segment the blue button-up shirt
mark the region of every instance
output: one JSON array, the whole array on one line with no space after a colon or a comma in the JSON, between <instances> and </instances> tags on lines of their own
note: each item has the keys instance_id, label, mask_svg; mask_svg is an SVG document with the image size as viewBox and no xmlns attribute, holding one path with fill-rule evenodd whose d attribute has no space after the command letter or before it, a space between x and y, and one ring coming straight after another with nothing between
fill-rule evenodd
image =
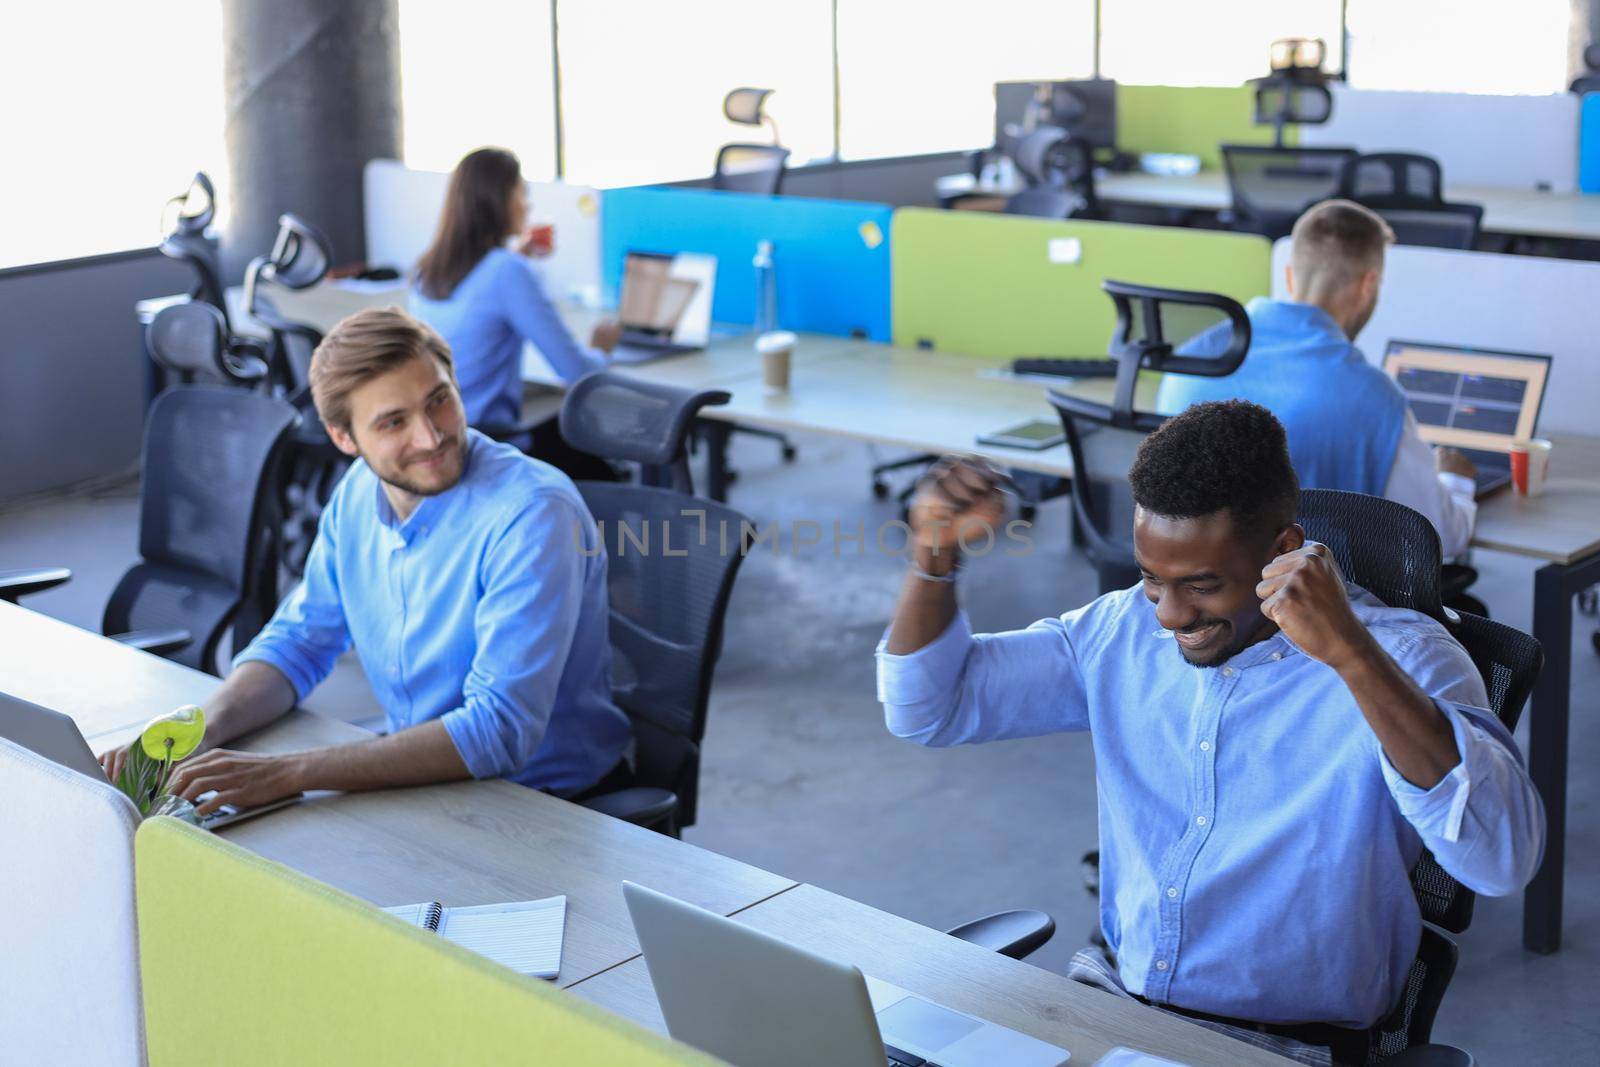
<instances>
[{"instance_id":1,"label":"blue button-up shirt","mask_svg":"<svg viewBox=\"0 0 1600 1067\"><path fill-rule=\"evenodd\" d=\"M302 580L265 628L234 662L264 661L284 674L301 700L330 672L336 659L352 642L393 732L439 718L473 776L502 777L559 793L572 793L592 785L619 761L632 731L611 697L606 558L593 521L571 480L555 469L470 430L469 454L461 482L446 492L424 499L404 522L398 522L379 481L363 461L350 468L324 511Z\"/></svg>"},{"instance_id":2,"label":"blue button-up shirt","mask_svg":"<svg viewBox=\"0 0 1600 1067\"><path fill-rule=\"evenodd\" d=\"M974 636L962 614L934 642L904 657L878 650L879 695L891 733L934 747L1075 730L1091 731L1097 770L1103 931L1128 990L1158 1002L1265 1023L1327 1022L1364 1028L1395 1005L1420 939L1420 916L1408 875L1425 845L1462 884L1489 896L1511 893L1529 881L1541 857L1544 812L1506 730L1488 711L1480 675L1463 649L1439 625L1415 612L1389 608L1352 588L1354 610L1380 644L1432 699L1453 730L1462 761L1429 791L1411 785L1391 766L1350 692L1331 669L1300 652L1281 632L1246 648L1215 670L1189 666L1137 585L1021 631Z\"/></svg>"}]
</instances>

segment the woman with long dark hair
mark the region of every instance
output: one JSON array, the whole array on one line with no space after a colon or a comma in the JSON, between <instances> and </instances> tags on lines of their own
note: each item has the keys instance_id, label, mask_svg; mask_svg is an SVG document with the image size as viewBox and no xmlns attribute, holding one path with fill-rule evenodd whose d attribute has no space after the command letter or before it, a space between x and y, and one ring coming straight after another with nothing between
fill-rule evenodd
<instances>
[{"instance_id":1,"label":"woman with long dark hair","mask_svg":"<svg viewBox=\"0 0 1600 1067\"><path fill-rule=\"evenodd\" d=\"M433 241L417 263L411 310L440 333L451 346L461 395L469 423L484 429L511 427L520 422L523 388L520 371L523 342L532 342L559 375L569 382L605 365L606 355L617 343L620 328L609 322L595 326L588 348L580 344L566 328L527 255L549 251L538 232L526 235L528 206L518 158L505 149L483 148L464 156L452 173L443 210ZM562 443L553 420L535 432L532 453L567 470ZM512 236L524 237L517 251L506 246Z\"/></svg>"}]
</instances>

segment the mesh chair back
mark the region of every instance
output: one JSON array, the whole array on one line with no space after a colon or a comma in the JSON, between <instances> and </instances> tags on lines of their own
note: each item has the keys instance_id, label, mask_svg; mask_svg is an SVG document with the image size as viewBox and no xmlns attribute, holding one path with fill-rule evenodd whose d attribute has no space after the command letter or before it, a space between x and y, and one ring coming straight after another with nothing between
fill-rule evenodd
<instances>
[{"instance_id":1,"label":"mesh chair back","mask_svg":"<svg viewBox=\"0 0 1600 1067\"><path fill-rule=\"evenodd\" d=\"M1376 1065L1400 1053L1410 1046L1428 1044L1440 1004L1457 965L1460 950L1451 939L1424 925L1417 955L1408 972L1403 992L1394 1010L1370 1029L1367 1063Z\"/></svg>"},{"instance_id":2,"label":"mesh chair back","mask_svg":"<svg viewBox=\"0 0 1600 1067\"><path fill-rule=\"evenodd\" d=\"M1345 148L1275 147L1248 145L1221 145L1235 219L1239 228L1274 238L1288 234L1294 222L1307 207L1337 194L1346 162L1356 156L1355 150Z\"/></svg>"},{"instance_id":3,"label":"mesh chair back","mask_svg":"<svg viewBox=\"0 0 1600 1067\"><path fill-rule=\"evenodd\" d=\"M1333 103L1331 91L1324 84L1283 76L1276 76L1255 80L1254 121L1257 125L1324 124L1331 118Z\"/></svg>"},{"instance_id":4,"label":"mesh chair back","mask_svg":"<svg viewBox=\"0 0 1600 1067\"><path fill-rule=\"evenodd\" d=\"M1430 208L1418 210L1375 208L1395 233L1396 243L1416 246L1470 250L1476 246L1481 227L1484 209L1481 205L1464 203L1442 203Z\"/></svg>"},{"instance_id":5,"label":"mesh chair back","mask_svg":"<svg viewBox=\"0 0 1600 1067\"><path fill-rule=\"evenodd\" d=\"M275 398L235 389L195 386L171 389L159 396L149 410L143 453L139 551L146 561L178 565L242 587L259 522L268 472L286 435L298 418L292 407Z\"/></svg>"},{"instance_id":6,"label":"mesh chair back","mask_svg":"<svg viewBox=\"0 0 1600 1067\"><path fill-rule=\"evenodd\" d=\"M637 743L637 776L640 784L669 789L679 795L683 825L693 824L698 774L699 745L704 733L707 704L729 595L742 559L746 517L722 505L663 488L586 482L577 485L599 527L607 551L613 691L618 704L633 721Z\"/></svg>"},{"instance_id":7,"label":"mesh chair back","mask_svg":"<svg viewBox=\"0 0 1600 1067\"><path fill-rule=\"evenodd\" d=\"M1298 520L1310 539L1327 545L1345 578L1367 590L1387 605L1412 609L1442 622L1446 617L1439 591L1441 553L1438 533L1426 518L1406 506L1378 497L1346 491L1307 488L1301 491Z\"/></svg>"},{"instance_id":8,"label":"mesh chair back","mask_svg":"<svg viewBox=\"0 0 1600 1067\"><path fill-rule=\"evenodd\" d=\"M1083 537L1083 551L1096 568L1100 594L1131 586L1141 576L1131 547L1134 505L1128 476L1139 446L1146 436L1165 420L1159 416L1141 414L1134 427L1117 427L1087 411L1074 409L1074 398L1054 391L1049 396L1061 419L1073 465L1071 492L1076 527Z\"/></svg>"},{"instance_id":9,"label":"mesh chair back","mask_svg":"<svg viewBox=\"0 0 1600 1067\"><path fill-rule=\"evenodd\" d=\"M1347 161L1342 175L1339 195L1371 206L1422 207L1443 203L1441 166L1433 157L1411 153L1372 153L1358 156Z\"/></svg>"},{"instance_id":10,"label":"mesh chair back","mask_svg":"<svg viewBox=\"0 0 1600 1067\"><path fill-rule=\"evenodd\" d=\"M181 386L163 392L151 406L147 419L143 456L139 548L142 561L125 574L108 602L102 626L107 633L154 629L186 629L194 636L191 644L174 658L196 668L209 669L224 628L265 570L272 544L271 482L297 415L292 407L266 394L216 386Z\"/></svg>"},{"instance_id":11,"label":"mesh chair back","mask_svg":"<svg viewBox=\"0 0 1600 1067\"><path fill-rule=\"evenodd\" d=\"M1409 608L1445 622L1483 676L1490 709L1508 729L1513 731L1542 667L1543 653L1536 639L1497 622L1465 613L1457 615L1444 609L1439 595L1439 545L1437 533L1426 518L1404 506L1375 496L1326 489L1304 489L1301 494L1298 520L1310 538L1328 545L1345 577L1391 606ZM1476 897L1441 868L1425 850L1412 873L1412 883L1424 920L1457 934L1469 926Z\"/></svg>"},{"instance_id":12,"label":"mesh chair back","mask_svg":"<svg viewBox=\"0 0 1600 1067\"><path fill-rule=\"evenodd\" d=\"M720 390L691 391L644 381L609 371L596 371L570 386L561 408L559 425L563 438L576 449L605 458L639 463L644 470L646 484L668 485L684 493L692 492L685 441L698 411L705 406L727 404L731 394Z\"/></svg>"},{"instance_id":13,"label":"mesh chair back","mask_svg":"<svg viewBox=\"0 0 1600 1067\"><path fill-rule=\"evenodd\" d=\"M233 380L225 362L228 345L227 326L221 311L208 303L191 302L167 306L158 313L147 328L147 345L157 362L186 382L200 381L220 382Z\"/></svg>"},{"instance_id":14,"label":"mesh chair back","mask_svg":"<svg viewBox=\"0 0 1600 1067\"><path fill-rule=\"evenodd\" d=\"M722 146L717 153L711 188L719 190L768 195L776 195L780 192L790 150L776 145L734 143Z\"/></svg>"}]
</instances>

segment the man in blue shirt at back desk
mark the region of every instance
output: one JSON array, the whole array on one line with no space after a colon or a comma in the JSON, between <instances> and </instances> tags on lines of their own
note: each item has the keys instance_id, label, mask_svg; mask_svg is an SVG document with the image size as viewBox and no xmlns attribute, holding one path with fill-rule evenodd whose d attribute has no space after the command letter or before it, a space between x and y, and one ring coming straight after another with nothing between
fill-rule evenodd
<instances>
[{"instance_id":1,"label":"man in blue shirt at back desk","mask_svg":"<svg viewBox=\"0 0 1600 1067\"><path fill-rule=\"evenodd\" d=\"M945 460L912 502L915 558L878 657L878 692L891 733L934 747L1089 730L1095 757L1101 862L1100 919L1106 948L1079 951L1070 974L1122 997L1132 996L1307 1063L1365 1062L1365 1030L1396 1006L1419 944L1421 919L1408 874L1425 847L1464 886L1487 895L1507 895L1527 884L1540 860L1544 831L1543 809L1507 731L1489 711L1481 675L1442 625L1414 611L1390 608L1343 580L1324 546L1309 542L1294 520L1298 489L1280 424L1257 404L1203 403L1170 420L1142 444L1131 472L1140 584L1017 631L975 636L957 605L954 582L962 544L986 543L981 528L1001 525L1004 504L994 472L971 461Z\"/></svg>"},{"instance_id":2,"label":"man in blue shirt at back desk","mask_svg":"<svg viewBox=\"0 0 1600 1067\"><path fill-rule=\"evenodd\" d=\"M467 428L448 346L431 328L395 309L374 309L346 318L319 345L310 369L314 400L336 446L357 459L327 505L301 582L254 641L236 657L232 674L205 705L208 745L222 744L280 718L313 690L352 643L387 717L390 734L373 740L288 754L264 755L216 749L184 762L174 774L172 792L188 798L216 789L202 812L226 803L247 807L309 789L364 790L498 776L570 797L613 774L622 779L632 728L611 698L606 559L592 518L571 480L553 468Z\"/></svg>"},{"instance_id":3,"label":"man in blue shirt at back desk","mask_svg":"<svg viewBox=\"0 0 1600 1067\"><path fill-rule=\"evenodd\" d=\"M1156 407L1161 413L1173 414L1197 402L1238 398L1253 401L1271 410L1285 426L1295 468L1302 486L1352 491L1389 498L1425 515L1438 531L1445 560L1460 558L1469 547L1476 512L1474 466L1454 449L1433 450L1421 438L1403 393L1385 371L1369 363L1353 342L1374 314L1379 296L1386 248L1394 240L1390 227L1373 211L1349 201L1329 200L1309 208L1295 224L1286 279L1290 300L1254 299L1247 305L1253 336L1245 361L1233 375L1215 378L1168 374L1159 387ZM1205 334L1182 347L1189 354L1206 355L1210 340Z\"/></svg>"}]
</instances>

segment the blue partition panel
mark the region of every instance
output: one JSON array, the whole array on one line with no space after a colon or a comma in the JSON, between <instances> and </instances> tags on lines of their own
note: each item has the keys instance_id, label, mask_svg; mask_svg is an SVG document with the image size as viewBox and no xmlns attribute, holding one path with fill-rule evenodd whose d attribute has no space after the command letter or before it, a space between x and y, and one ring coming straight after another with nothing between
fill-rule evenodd
<instances>
[{"instance_id":1,"label":"blue partition panel","mask_svg":"<svg viewBox=\"0 0 1600 1067\"><path fill-rule=\"evenodd\" d=\"M1580 116L1579 171L1579 187L1583 193L1600 193L1600 92L1591 92L1584 95Z\"/></svg>"},{"instance_id":2,"label":"blue partition panel","mask_svg":"<svg viewBox=\"0 0 1600 1067\"><path fill-rule=\"evenodd\" d=\"M754 321L755 289L753 261L758 240L770 239L775 245L779 323L784 329L849 336L858 334L880 342L890 341L890 262L888 242L892 207L883 204L765 196L705 190L642 187L605 191L602 195L602 287L608 305L617 300L625 251L672 253L690 252L714 255L718 260L712 319L719 323L748 324Z\"/></svg>"}]
</instances>

